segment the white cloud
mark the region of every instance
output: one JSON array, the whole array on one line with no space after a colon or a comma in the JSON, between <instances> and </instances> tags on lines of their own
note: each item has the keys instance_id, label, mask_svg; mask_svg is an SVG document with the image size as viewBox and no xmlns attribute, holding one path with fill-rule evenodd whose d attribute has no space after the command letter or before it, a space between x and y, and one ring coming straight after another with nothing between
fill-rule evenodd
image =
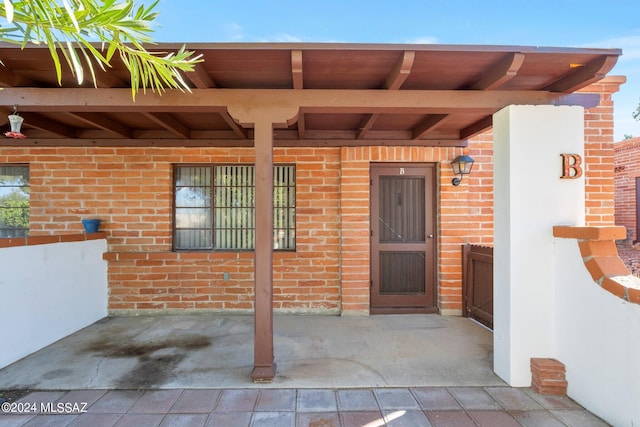
<instances>
[{"instance_id":1,"label":"white cloud","mask_svg":"<svg viewBox=\"0 0 640 427\"><path fill-rule=\"evenodd\" d=\"M235 41L240 41L245 39L246 35L242 26L233 22L223 25L224 32L228 40Z\"/></svg>"},{"instance_id":2,"label":"white cloud","mask_svg":"<svg viewBox=\"0 0 640 427\"><path fill-rule=\"evenodd\" d=\"M431 36L422 36L424 37L420 37L406 41L406 43L413 44L437 44L439 40L435 37Z\"/></svg>"},{"instance_id":3,"label":"white cloud","mask_svg":"<svg viewBox=\"0 0 640 427\"><path fill-rule=\"evenodd\" d=\"M628 35L606 39L589 44L588 47L619 48L623 50L623 54L618 61L627 61L640 59L640 33L636 32Z\"/></svg>"},{"instance_id":4,"label":"white cloud","mask_svg":"<svg viewBox=\"0 0 640 427\"><path fill-rule=\"evenodd\" d=\"M276 35L272 41L279 42L287 42L294 43L303 42L304 40L300 37L285 33L281 33L277 35Z\"/></svg>"},{"instance_id":5,"label":"white cloud","mask_svg":"<svg viewBox=\"0 0 640 427\"><path fill-rule=\"evenodd\" d=\"M585 44L583 47L600 48L617 48L622 50L622 56L620 56L614 69L608 74L613 76L618 75L623 75L627 77L627 82L621 86L618 93L613 94L614 106L614 140L618 141L623 139L625 135L629 135L640 136L640 123L632 118L631 114L637 108L640 97L640 30L636 30L623 35Z\"/></svg>"}]
</instances>

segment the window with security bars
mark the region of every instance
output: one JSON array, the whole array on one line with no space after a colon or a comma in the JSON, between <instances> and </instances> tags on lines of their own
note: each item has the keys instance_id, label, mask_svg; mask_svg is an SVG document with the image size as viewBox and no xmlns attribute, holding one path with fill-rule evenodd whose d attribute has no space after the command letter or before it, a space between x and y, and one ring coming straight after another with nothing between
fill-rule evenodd
<instances>
[{"instance_id":1,"label":"window with security bars","mask_svg":"<svg viewBox=\"0 0 640 427\"><path fill-rule=\"evenodd\" d=\"M29 200L30 189L29 184L30 177L28 165L6 165L0 165L0 238L21 237L28 236L29 232L29 215L30 213Z\"/></svg>"},{"instance_id":2,"label":"window with security bars","mask_svg":"<svg viewBox=\"0 0 640 427\"><path fill-rule=\"evenodd\" d=\"M202 165L184 166L175 166L175 219L174 249L179 250L252 250L255 246L255 169L253 165L234 165L206 166ZM274 169L274 228L273 242L275 250L295 250L295 165L276 165Z\"/></svg>"}]
</instances>

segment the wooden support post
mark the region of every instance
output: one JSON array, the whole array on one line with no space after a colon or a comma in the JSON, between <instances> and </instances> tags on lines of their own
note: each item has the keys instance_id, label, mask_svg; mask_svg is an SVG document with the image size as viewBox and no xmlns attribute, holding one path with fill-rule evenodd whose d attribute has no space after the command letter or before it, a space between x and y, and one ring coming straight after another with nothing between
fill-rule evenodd
<instances>
[{"instance_id":1,"label":"wooden support post","mask_svg":"<svg viewBox=\"0 0 640 427\"><path fill-rule=\"evenodd\" d=\"M276 374L276 365L274 361L273 340L273 213L273 134L272 123L258 122L255 126L255 171L256 175L255 194L255 291L254 369L251 375L254 382L271 382Z\"/></svg>"},{"instance_id":2,"label":"wooden support post","mask_svg":"<svg viewBox=\"0 0 640 427\"><path fill-rule=\"evenodd\" d=\"M273 131L274 127L286 127L297 120L299 109L297 105L281 105L257 98L252 102L230 105L226 108L230 114L241 126L254 126L255 166L256 179L255 192L255 248L254 281L255 285L254 314L254 369L250 375L255 383L270 383L276 375L276 364L274 360L273 329Z\"/></svg>"}]
</instances>

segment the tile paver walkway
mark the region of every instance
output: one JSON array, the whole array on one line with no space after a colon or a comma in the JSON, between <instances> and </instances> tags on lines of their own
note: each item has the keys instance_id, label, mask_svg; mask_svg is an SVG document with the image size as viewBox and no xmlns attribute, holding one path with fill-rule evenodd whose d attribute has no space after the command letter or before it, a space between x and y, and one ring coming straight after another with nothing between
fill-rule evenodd
<instances>
[{"instance_id":1,"label":"tile paver walkway","mask_svg":"<svg viewBox=\"0 0 640 427\"><path fill-rule=\"evenodd\" d=\"M446 387L323 389L193 389L145 390L106 390L40 391L32 393L15 402L15 409L24 409L23 413L0 413L0 427L27 426L159 427L263 426L270 427L328 427L429 426L464 427L559 426L600 427L608 425L566 397L542 396L530 390L506 387Z\"/></svg>"}]
</instances>

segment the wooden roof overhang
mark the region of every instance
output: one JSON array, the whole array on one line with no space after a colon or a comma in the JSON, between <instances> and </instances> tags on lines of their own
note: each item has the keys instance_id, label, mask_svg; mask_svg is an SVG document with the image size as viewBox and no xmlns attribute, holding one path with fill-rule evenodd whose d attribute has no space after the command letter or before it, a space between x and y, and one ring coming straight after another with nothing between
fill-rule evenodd
<instances>
[{"instance_id":1,"label":"wooden roof overhang","mask_svg":"<svg viewBox=\"0 0 640 427\"><path fill-rule=\"evenodd\" d=\"M204 62L183 76L192 88L192 93L170 90L161 95L152 92L140 93L132 101L129 73L118 59L107 72L96 70L97 90L90 81L79 87L69 71L65 70L60 87L47 47L28 47L23 50L12 45L0 44L0 87L0 131L9 130L6 117L16 105L24 119L23 132L28 136L25 140L0 139L0 145L183 146L254 146L254 129L250 123L243 123L229 112L240 105L258 108L273 105L297 109L295 120L275 126L273 146L423 145L430 146L465 146L467 139L489 128L493 113L510 104L543 104L595 106L599 96L572 93L602 78L614 67L621 51L617 49L551 48L510 46L337 44L207 43L186 46L202 55ZM152 50L166 52L179 49L179 44L158 44Z\"/></svg>"},{"instance_id":2,"label":"wooden roof overhang","mask_svg":"<svg viewBox=\"0 0 640 427\"><path fill-rule=\"evenodd\" d=\"M202 54L205 61L185 77L193 86L192 94L173 89L163 94L140 94L132 101L127 69L116 61L108 72L97 74L98 88L75 86L73 76L66 72L62 87L58 87L47 48L19 49L0 44L0 86L0 108L9 114L15 104L25 119L23 130L28 139L0 139L0 147L9 145L228 146L254 146L256 178L254 276L254 368L250 376L257 382L270 382L276 375L273 344L273 146L411 145L436 146L464 146L468 138L492 126L492 114L510 104L597 106L600 96L571 93L604 77L617 62L620 50L534 48L495 46L307 44L201 44L188 47ZM159 45L161 51L176 49L177 45Z\"/></svg>"}]
</instances>

